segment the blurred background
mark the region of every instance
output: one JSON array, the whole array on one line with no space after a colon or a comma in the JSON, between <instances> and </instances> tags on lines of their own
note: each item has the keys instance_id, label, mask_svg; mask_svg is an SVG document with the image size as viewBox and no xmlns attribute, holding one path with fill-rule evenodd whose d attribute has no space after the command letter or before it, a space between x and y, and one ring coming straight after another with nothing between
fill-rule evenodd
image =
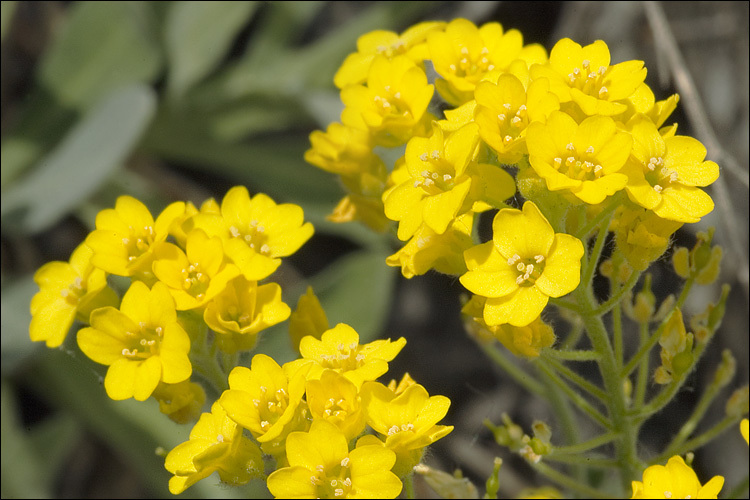
<instances>
[{"instance_id":1,"label":"blurred background","mask_svg":"<svg viewBox=\"0 0 750 500\"><path fill-rule=\"evenodd\" d=\"M494 442L481 422L506 412L527 430L535 418L555 422L547 405L530 397L499 370L465 334L459 316L462 288L456 279L433 273L407 280L383 262L395 250L390 241L356 224L335 225L324 220L344 193L334 177L303 162L309 133L339 119L342 106L331 78L360 35L374 29L403 30L419 21L467 18L478 24L494 20L522 32L525 43L542 43L548 50L563 36L585 45L601 38L610 46L613 62L643 59L649 71L647 81L659 100L679 91L680 105L668 123L679 122L679 133L697 137L722 169L721 179L707 190L717 203L714 213L676 233L676 243L692 247L697 232L714 225L725 254L720 282L696 290L686 308L687 317L719 298L721 282L733 286L723 324L697 371L675 401L646 426L640 439L657 449L683 422L710 378L723 349L730 349L738 360L735 380L717 400L697 430L707 429L723 417L725 398L748 380L748 2L739 2L341 2L2 2L0 93L2 220L2 367L1 428L3 497L135 498L168 496L168 474L155 448L169 449L187 439L190 428L178 426L159 413L155 402L110 401L100 384L104 369L82 356L72 334L60 349L49 350L28 340L29 302L37 288L31 279L35 270L49 260L66 260L92 228L97 211L113 206L118 195L129 194L143 200L155 214L172 201L220 199L231 185L241 184L281 202L299 203L317 230L312 239L271 277L283 287L285 301L292 307L308 285L313 285L332 323L349 322L365 340L406 337L407 346L391 365L388 377L399 378L406 370L431 393L451 397L452 409L442 423L456 425L453 433L432 447L426 462L447 472L459 468L483 490L494 456L502 457L500 497L513 497L524 487L551 484ZM735 428L696 453L696 470L704 482L717 473L726 476L725 493L746 476L748 451ZM269 495L260 481L239 489L222 488L214 475L183 493L187 497L260 497ZM282 362L293 359L285 323L263 334L258 349ZM654 291L659 299L675 290L668 255L654 265ZM431 494L422 483L416 484L419 497Z\"/></svg>"}]
</instances>

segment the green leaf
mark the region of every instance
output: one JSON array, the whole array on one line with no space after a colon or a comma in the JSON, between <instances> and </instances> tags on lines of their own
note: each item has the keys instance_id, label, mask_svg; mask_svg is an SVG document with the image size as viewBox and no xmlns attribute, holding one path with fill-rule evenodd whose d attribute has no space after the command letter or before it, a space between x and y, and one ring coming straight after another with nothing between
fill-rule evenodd
<instances>
[{"instance_id":1,"label":"green leaf","mask_svg":"<svg viewBox=\"0 0 750 500\"><path fill-rule=\"evenodd\" d=\"M165 32L166 49L170 65L170 71L168 83L169 92L175 98L181 95L195 83L212 71L220 63L240 29L246 24L257 8L257 2L187 1L179 1L171 4L166 21Z\"/></svg>"},{"instance_id":2,"label":"green leaf","mask_svg":"<svg viewBox=\"0 0 750 500\"><path fill-rule=\"evenodd\" d=\"M79 2L72 6L69 20L60 36L45 54L38 75L38 83L55 97L62 106L80 107L94 102L115 88L138 82L149 82L156 78L161 68L161 52L155 33L154 16L147 2Z\"/></svg>"},{"instance_id":3,"label":"green leaf","mask_svg":"<svg viewBox=\"0 0 750 500\"><path fill-rule=\"evenodd\" d=\"M0 41L4 41L7 31L10 26L14 16L13 16L16 10L18 2L16 1L4 1L0 3Z\"/></svg>"},{"instance_id":4,"label":"green leaf","mask_svg":"<svg viewBox=\"0 0 750 500\"><path fill-rule=\"evenodd\" d=\"M75 206L97 189L126 158L151 120L156 106L156 98L151 88L137 84L114 92L88 112L82 120L68 134L58 146L43 159L35 170L3 195L0 210L4 225L7 221L23 232L35 233L45 229L67 214Z\"/></svg>"}]
</instances>

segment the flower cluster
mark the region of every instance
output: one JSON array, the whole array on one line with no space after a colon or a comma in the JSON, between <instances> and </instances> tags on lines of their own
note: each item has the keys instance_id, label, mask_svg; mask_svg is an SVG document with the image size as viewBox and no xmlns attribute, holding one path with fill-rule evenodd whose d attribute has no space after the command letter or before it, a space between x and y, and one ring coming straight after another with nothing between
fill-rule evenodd
<instances>
[{"instance_id":1,"label":"flower cluster","mask_svg":"<svg viewBox=\"0 0 750 500\"><path fill-rule=\"evenodd\" d=\"M167 457L166 466L174 475L170 483L170 492L177 494L218 469L223 482L242 484L263 474L261 455L273 457L277 469L267 477L268 488L274 496L282 498L316 497L321 498L395 498L402 490L402 481L420 461L426 447L450 432L453 426L436 425L447 413L451 401L442 396L430 396L425 389L406 374L398 385L394 379L388 386L374 381L388 370L388 364L405 345L406 339L380 340L361 345L356 330L343 323L314 335L302 337L299 347L301 358L279 366L270 356L255 354L250 367L236 366L229 375L229 387L214 405L211 413L204 413L187 441L173 449ZM251 437L244 436L241 429L246 429ZM375 433L365 432L369 426Z\"/></svg>"},{"instance_id":2,"label":"flower cluster","mask_svg":"<svg viewBox=\"0 0 750 500\"><path fill-rule=\"evenodd\" d=\"M96 228L74 252L69 263L51 262L40 268L34 278L41 288L31 302L32 319L30 334L32 341L46 341L48 347L56 347L62 344L75 318L90 326L78 330L77 339L80 349L95 362L108 366L104 384L107 394L114 400L133 398L142 401L154 395L163 411L178 421L188 421L198 413L206 397L200 385L190 382L195 366L200 373L201 354L207 347L207 327L213 331L212 346L230 355L254 347L258 332L289 317L291 310L281 299L281 288L275 283L258 283L271 275L281 262L281 258L292 254L314 234L312 224L304 222L302 209L296 205L276 203L262 193L250 198L247 188L236 187L227 192L220 205L211 198L198 209L190 203L176 202L165 208L155 219L143 203L129 196L119 197L114 208L101 211L96 218ZM121 300L107 281L108 275L130 278L130 283Z\"/></svg>"},{"instance_id":3,"label":"flower cluster","mask_svg":"<svg viewBox=\"0 0 750 500\"><path fill-rule=\"evenodd\" d=\"M326 132L313 131L306 161L339 175L348 193L329 218L339 222L358 219L378 231L397 221L396 235L406 244L385 261L409 278L432 269L459 277L462 284L474 294L470 315L514 352L533 357L554 341L554 335L531 335L517 330L536 323L550 298L560 298L579 286L587 222L617 206L618 213L609 230L615 232L617 246L632 269L643 271L666 250L671 235L685 222L695 222L712 210L714 204L702 188L718 178L718 165L705 159L706 149L695 139L676 135L676 125L660 128L677 104L677 95L658 103L645 81L646 71L641 60L611 64L608 47L602 40L583 47L569 39L560 40L549 54L539 44L524 45L521 33L492 22L478 27L464 18L448 22L420 22L401 34L379 30L359 37L356 52L347 57L334 78L345 106L340 123L331 124ZM477 215L492 209L500 209L494 219L492 240L477 245ZM395 147L404 144L406 153L389 169L374 147ZM505 203L518 192L527 199L520 210ZM435 81L429 84L426 59L434 69ZM508 167L518 168L514 179Z\"/></svg>"},{"instance_id":4,"label":"flower cluster","mask_svg":"<svg viewBox=\"0 0 750 500\"><path fill-rule=\"evenodd\" d=\"M278 497L307 495L335 498L357 497L394 498L402 491L402 481L420 461L426 447L453 429L436 423L446 415L451 401L442 396L431 396L409 376L385 386L375 380L388 371L388 364L404 346L407 340L377 340L361 346L357 332L345 323L330 328L325 313L311 289L301 298L294 314L281 299L281 286L265 280L281 265L281 258L293 254L313 235L313 228L298 205L278 204L262 193L251 198L245 187L234 187L219 204L210 198L198 209L190 203L172 203L154 219L141 201L121 195L114 208L98 213L95 229L75 251L69 262L50 262L34 276L41 289L32 300L31 338L54 348L62 344L75 318L87 325L77 332L79 349L95 362L109 366L103 384L110 399L157 399L161 411L178 423L196 422L187 441L174 448L166 457L165 467L172 473L169 490L176 495L217 471L222 482L236 486L257 478L267 479L270 491ZM249 368L237 364L239 352L252 350L261 331L290 317L290 339L302 357L280 366L268 355L255 354ZM207 397L202 385L193 381L195 376L221 394L207 413L200 414ZM131 278L121 301L107 281L107 275ZM266 477L266 463L275 465L275 472Z\"/></svg>"}]
</instances>

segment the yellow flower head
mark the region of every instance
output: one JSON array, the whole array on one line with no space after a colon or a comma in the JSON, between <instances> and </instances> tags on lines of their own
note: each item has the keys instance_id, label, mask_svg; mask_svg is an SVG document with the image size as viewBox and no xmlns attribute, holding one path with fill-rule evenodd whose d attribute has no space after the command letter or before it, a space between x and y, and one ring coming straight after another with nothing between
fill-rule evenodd
<instances>
[{"instance_id":1,"label":"yellow flower head","mask_svg":"<svg viewBox=\"0 0 750 500\"><path fill-rule=\"evenodd\" d=\"M346 125L371 131L376 144L387 147L394 147L406 142L421 126L434 91L434 87L428 83L425 72L406 56L399 56L391 60L384 56L376 56L371 65L366 85L354 85L344 88L341 92L341 99L346 106L341 116L342 122Z\"/></svg>"},{"instance_id":2,"label":"yellow flower head","mask_svg":"<svg viewBox=\"0 0 750 500\"><path fill-rule=\"evenodd\" d=\"M545 124L536 121L528 126L526 140L530 163L536 173L546 181L547 188L551 191L568 190L582 201L589 204L599 204L607 197L624 188L629 179L620 171L630 155L632 140L629 135L616 129L615 123L610 117L598 116L587 118L579 125L566 113L554 111Z\"/></svg>"},{"instance_id":3,"label":"yellow flower head","mask_svg":"<svg viewBox=\"0 0 750 500\"><path fill-rule=\"evenodd\" d=\"M483 313L484 321L491 326L507 323L516 326L527 326L538 317L548 302L549 297L560 297L574 290L580 282L580 263L584 250L581 241L570 235L555 232L547 220L533 202L527 201L522 210L510 209L500 209L493 222L493 240L467 250L464 255L469 271L460 278L461 283L469 290L476 294L487 298Z\"/></svg>"},{"instance_id":4,"label":"yellow flower head","mask_svg":"<svg viewBox=\"0 0 750 500\"><path fill-rule=\"evenodd\" d=\"M587 115L613 116L624 112L627 108L623 101L631 96L644 82L647 70L643 67L643 61L628 61L610 66L610 54L606 43L600 40L584 47L565 37L557 43L550 53L549 62L545 64L534 65L530 69L532 79L547 78L550 82L550 90L557 95L561 103L572 101Z\"/></svg>"},{"instance_id":5,"label":"yellow flower head","mask_svg":"<svg viewBox=\"0 0 750 500\"><path fill-rule=\"evenodd\" d=\"M346 437L349 441L361 434L365 427L365 413L362 405L357 386L345 377L330 369L325 369L318 380L308 380L306 384L306 392L309 411L314 419L323 419L335 425Z\"/></svg>"},{"instance_id":6,"label":"yellow flower head","mask_svg":"<svg viewBox=\"0 0 750 500\"><path fill-rule=\"evenodd\" d=\"M58 261L46 263L34 274L34 280L40 288L31 300L30 309L32 316L29 332L32 341L46 341L47 348L54 348L62 345L75 318L88 323L90 312L99 307L116 306L119 299L113 290L107 286L105 272L94 267L91 262L93 251L84 243L75 248L68 263Z\"/></svg>"},{"instance_id":7,"label":"yellow flower head","mask_svg":"<svg viewBox=\"0 0 750 500\"><path fill-rule=\"evenodd\" d=\"M116 401L133 397L142 402L152 395L160 381L172 384L184 381L191 375L192 369L188 354L190 347L190 338L178 322L174 302L166 285L158 281L151 290L143 282L137 281L132 283L124 296L119 310L113 307L103 307L92 312L90 319L91 327L79 330L77 338L80 349L95 362L109 366L104 383L108 396Z\"/></svg>"},{"instance_id":8,"label":"yellow flower head","mask_svg":"<svg viewBox=\"0 0 750 500\"><path fill-rule=\"evenodd\" d=\"M235 486L245 484L252 479L262 477L264 472L264 465L261 452L257 445L243 435L243 429L228 417L220 404L216 402L212 405L211 413L203 413L191 431L189 440L175 447L166 457L165 468L175 475L169 480L169 491L175 495L180 494L195 483L209 476L214 472L218 472L222 482Z\"/></svg>"},{"instance_id":9,"label":"yellow flower head","mask_svg":"<svg viewBox=\"0 0 750 500\"><path fill-rule=\"evenodd\" d=\"M219 236L223 239L225 252L248 280L260 280L270 275L281 263L280 257L289 256L298 250L312 235L314 230L311 222L304 223L303 208L293 204L277 204L267 195L260 193L251 198L245 186L235 186L228 191L221 202L221 215L209 213L200 213L194 216L193 221L194 226L203 230L210 236Z\"/></svg>"},{"instance_id":10,"label":"yellow flower head","mask_svg":"<svg viewBox=\"0 0 750 500\"><path fill-rule=\"evenodd\" d=\"M182 202L172 203L154 220L146 206L138 200L129 196L120 196L116 202L115 208L102 210L96 217L96 230L88 235L86 242L94 252L92 261L95 266L109 273L124 276L136 276L143 280L151 282L155 281L152 272L153 252L155 247L166 239L173 222L184 214L186 205Z\"/></svg>"},{"instance_id":11,"label":"yellow flower head","mask_svg":"<svg viewBox=\"0 0 750 500\"><path fill-rule=\"evenodd\" d=\"M432 61L436 71L441 78L435 82L440 95L449 103L456 106L471 100L476 85L490 71L505 71L515 59L522 59L528 64L546 62L547 55L545 49L536 43L523 47L523 38L520 32L513 29L505 32L500 24L495 22L485 24L479 28L470 21L463 19L455 19L448 24L444 31L436 31L428 34L427 41Z\"/></svg>"},{"instance_id":12,"label":"yellow flower head","mask_svg":"<svg viewBox=\"0 0 750 500\"><path fill-rule=\"evenodd\" d=\"M467 271L463 257L463 252L474 244L471 235L473 224L473 214L469 213L455 218L444 233L439 234L423 223L407 244L394 254L386 258L386 262L389 266L400 267L404 277L411 278L416 275L421 275L432 269L445 274L459 275Z\"/></svg>"},{"instance_id":13,"label":"yellow flower head","mask_svg":"<svg viewBox=\"0 0 750 500\"><path fill-rule=\"evenodd\" d=\"M656 465L648 467L643 474L643 481L632 481L633 494L632 499L661 499L690 498L715 499L723 486L724 480L723 476L714 476L709 482L702 486L692 468L686 464L681 456L672 456L666 466Z\"/></svg>"},{"instance_id":14,"label":"yellow flower head","mask_svg":"<svg viewBox=\"0 0 750 500\"><path fill-rule=\"evenodd\" d=\"M685 136L662 137L654 124L648 119L644 117L632 125L631 132L634 140L631 160L622 171L628 176L626 191L631 201L652 211L662 218L682 222L695 223L713 210L714 204L710 196L699 188L713 183L719 177L719 166L711 161L705 161L706 149L697 139Z\"/></svg>"},{"instance_id":15,"label":"yellow flower head","mask_svg":"<svg viewBox=\"0 0 750 500\"><path fill-rule=\"evenodd\" d=\"M177 310L189 310L203 306L226 287L227 282L239 274L239 270L235 265L226 262L221 239L217 236L210 238L201 229L193 229L187 236L185 253L178 246L165 242L156 247L153 266L153 272L159 280L167 285L176 303Z\"/></svg>"},{"instance_id":16,"label":"yellow flower head","mask_svg":"<svg viewBox=\"0 0 750 500\"><path fill-rule=\"evenodd\" d=\"M451 401L445 396L430 396L424 387L418 384L411 385L398 394L379 382L366 382L362 387L362 400L366 410L368 424L385 439L385 446L397 453L397 465L393 471L400 477L407 475L420 460L425 447L447 435L453 430L453 426L435 425L446 415Z\"/></svg>"},{"instance_id":17,"label":"yellow flower head","mask_svg":"<svg viewBox=\"0 0 750 500\"><path fill-rule=\"evenodd\" d=\"M416 64L422 64L423 60L430 58L425 41L427 35L433 31L442 30L447 23L438 21L429 21L419 23L409 28L400 35L391 31L377 30L367 33L359 37L357 41L357 52L349 55L334 76L334 84L340 89L350 85L359 85L366 81L372 62L378 54L390 59L403 54Z\"/></svg>"},{"instance_id":18,"label":"yellow flower head","mask_svg":"<svg viewBox=\"0 0 750 500\"><path fill-rule=\"evenodd\" d=\"M555 95L549 92L549 82L544 78L531 83L527 91L521 80L512 74L503 74L498 79L496 84L489 81L483 81L478 84L474 93L477 104L475 120L479 127L479 133L483 140L498 153L498 162L512 164L518 162L527 151L525 141L526 129L530 122L537 121L544 122L552 111L559 109L559 102Z\"/></svg>"},{"instance_id":19,"label":"yellow flower head","mask_svg":"<svg viewBox=\"0 0 750 500\"><path fill-rule=\"evenodd\" d=\"M348 325L341 323L323 333L320 340L310 336L304 337L300 343L300 352L303 358L285 364L285 369L292 373L305 373L308 379L319 379L325 369L331 369L341 374L354 383L357 387L361 386L363 381L373 380L388 371L388 362L394 359L407 342L403 337L393 342L389 340L377 340L364 345L359 345L359 336L355 330Z\"/></svg>"},{"instance_id":20,"label":"yellow flower head","mask_svg":"<svg viewBox=\"0 0 750 500\"><path fill-rule=\"evenodd\" d=\"M281 300L281 287L275 283L260 285L255 281L249 281L243 276L238 276L227 283L226 287L207 305L202 317L210 328L217 333L216 340L223 351L229 353L234 353L240 350L249 350L254 347L258 332L287 319L291 312L289 306Z\"/></svg>"},{"instance_id":21,"label":"yellow flower head","mask_svg":"<svg viewBox=\"0 0 750 500\"><path fill-rule=\"evenodd\" d=\"M300 375L296 375L289 379L282 368L271 358L262 354L258 354L253 357L250 369L240 366L233 369L229 376L229 390L224 391L219 400L230 418L249 431L263 446L264 451L276 455L283 453L283 443L290 432L298 430L300 426L306 427L306 421L302 416L303 407L300 406L305 388L305 379Z\"/></svg>"},{"instance_id":22,"label":"yellow flower head","mask_svg":"<svg viewBox=\"0 0 750 500\"><path fill-rule=\"evenodd\" d=\"M746 444L750 444L749 437L750 431L749 426L749 422L747 418L744 418L740 423L740 429L742 436L746 442Z\"/></svg>"},{"instance_id":23,"label":"yellow flower head","mask_svg":"<svg viewBox=\"0 0 750 500\"><path fill-rule=\"evenodd\" d=\"M339 429L325 420L315 420L308 432L295 432L289 435L287 442L287 456L289 467L280 468L268 477L267 484L271 493L277 498L396 498L402 490L402 482L391 471L396 459L395 454L390 450L378 445L358 446L349 452L347 439Z\"/></svg>"}]
</instances>

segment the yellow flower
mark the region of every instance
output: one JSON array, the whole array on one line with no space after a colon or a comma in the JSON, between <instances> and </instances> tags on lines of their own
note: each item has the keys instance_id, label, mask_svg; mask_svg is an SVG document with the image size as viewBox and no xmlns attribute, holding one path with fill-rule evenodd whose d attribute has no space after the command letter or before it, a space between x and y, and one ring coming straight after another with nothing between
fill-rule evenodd
<instances>
[{"instance_id":1,"label":"yellow flower","mask_svg":"<svg viewBox=\"0 0 750 500\"><path fill-rule=\"evenodd\" d=\"M32 316L29 332L32 341L46 341L47 347L54 348L62 345L75 318L88 323L90 312L99 307L117 305L119 299L113 290L107 286L105 272L94 267L91 262L93 251L83 242L73 252L69 262L54 261L45 264L34 274L34 280L40 288L31 300L30 309Z\"/></svg>"},{"instance_id":2,"label":"yellow flower","mask_svg":"<svg viewBox=\"0 0 750 500\"><path fill-rule=\"evenodd\" d=\"M177 423L182 424L195 421L199 418L203 404L205 403L206 395L202 386L189 380L184 381L176 384L170 384L160 383L152 395L159 403L159 407L161 412Z\"/></svg>"},{"instance_id":3,"label":"yellow flower","mask_svg":"<svg viewBox=\"0 0 750 500\"><path fill-rule=\"evenodd\" d=\"M411 238L423 222L435 233L442 234L456 217L470 210L481 211L501 203L515 193L515 186L512 177L499 167L474 162L479 142L478 129L475 124L468 124L446 138L439 126L435 123L430 138L413 137L407 145L405 156L405 167L395 170L392 175L395 185L383 194L385 213L388 218L399 221L398 236L402 241Z\"/></svg>"},{"instance_id":4,"label":"yellow flower","mask_svg":"<svg viewBox=\"0 0 750 500\"><path fill-rule=\"evenodd\" d=\"M238 267L248 280L255 281L265 278L275 271L281 263L280 257L289 256L298 250L312 235L314 230L311 222L304 223L304 216L302 208L293 204L277 204L267 195L260 193L251 198L245 186L235 186L228 191L221 202L221 215L209 213L199 213L193 217L193 226L204 230L209 236L219 236L223 239L225 252Z\"/></svg>"},{"instance_id":5,"label":"yellow flower","mask_svg":"<svg viewBox=\"0 0 750 500\"><path fill-rule=\"evenodd\" d=\"M84 353L95 362L109 366L104 383L108 396L115 400L133 398L143 402L153 393L160 381L172 384L181 382L190 377L192 369L188 354L190 347L190 338L178 322L174 302L166 286L158 281L151 290L143 282L137 281L132 283L122 300L119 310L113 307L105 307L94 310L90 316L91 327L80 330L77 337L79 346Z\"/></svg>"},{"instance_id":6,"label":"yellow flower","mask_svg":"<svg viewBox=\"0 0 750 500\"><path fill-rule=\"evenodd\" d=\"M306 151L304 157L305 161L322 169L329 172L342 175L354 175L362 171L364 166L371 162L372 150L371 137L368 131L344 125L340 123L331 123L325 132L317 130L310 134L311 149Z\"/></svg>"},{"instance_id":7,"label":"yellow flower","mask_svg":"<svg viewBox=\"0 0 750 500\"><path fill-rule=\"evenodd\" d=\"M333 424L344 434L348 442L363 432L365 428L365 414L357 386L344 377L333 370L325 369L318 380L308 380L306 384L307 403L310 413L314 419L323 419Z\"/></svg>"},{"instance_id":8,"label":"yellow flower","mask_svg":"<svg viewBox=\"0 0 750 500\"><path fill-rule=\"evenodd\" d=\"M502 26L495 22L485 24L479 28L470 21L463 19L455 19L448 24L444 31L436 31L428 34L427 41L432 62L436 71L441 78L436 81L436 86L440 94L448 103L457 106L471 100L476 84L490 71L505 71L515 59L522 59L528 64L546 62L547 55L545 49L536 43L524 47L522 34L514 29L504 32Z\"/></svg>"},{"instance_id":9,"label":"yellow flower","mask_svg":"<svg viewBox=\"0 0 750 500\"><path fill-rule=\"evenodd\" d=\"M330 328L327 317L317 297L314 293L312 287L308 286L306 293L300 297L296 309L291 313L289 325L289 330L290 336L294 350L299 352L299 345L301 340L306 336L310 335L315 338L320 339L323 333Z\"/></svg>"},{"instance_id":10,"label":"yellow flower","mask_svg":"<svg viewBox=\"0 0 750 500\"><path fill-rule=\"evenodd\" d=\"M556 94L562 103L573 101L587 115L613 116L622 113L628 108L624 101L635 92L645 80L646 70L643 66L643 61L632 60L610 66L610 54L606 43L600 40L584 47L565 37L557 43L550 53L549 63L530 66L531 79L547 78L550 83L550 91Z\"/></svg>"},{"instance_id":11,"label":"yellow flower","mask_svg":"<svg viewBox=\"0 0 750 500\"><path fill-rule=\"evenodd\" d=\"M325 420L314 420L309 432L295 432L289 435L287 442L287 457L290 467L280 468L268 477L267 485L271 493L277 498L395 498L401 493L402 483L390 470L395 462L395 456L392 451L377 445L357 446L354 450L349 451L346 437L334 426Z\"/></svg>"},{"instance_id":12,"label":"yellow flower","mask_svg":"<svg viewBox=\"0 0 750 500\"><path fill-rule=\"evenodd\" d=\"M443 29L446 23L438 21L429 21L419 23L409 28L400 35L391 31L377 30L367 33L359 37L357 41L357 52L349 55L334 76L334 84L340 89L350 85L358 85L366 82L371 63L378 54L390 59L403 54L416 64L422 64L423 60L430 59L425 41L426 37L430 32Z\"/></svg>"},{"instance_id":13,"label":"yellow flower","mask_svg":"<svg viewBox=\"0 0 750 500\"><path fill-rule=\"evenodd\" d=\"M382 232L386 230L390 224L384 213L382 197L386 184L387 170L381 159L375 155L371 155L368 159L369 163L362 164L358 173L350 175L342 175L341 180L344 187L349 193L346 197L342 199L331 215L326 219L338 223L359 220L375 231Z\"/></svg>"},{"instance_id":14,"label":"yellow flower","mask_svg":"<svg viewBox=\"0 0 750 500\"><path fill-rule=\"evenodd\" d=\"M263 477L264 465L260 449L249 439L242 435L243 429L228 417L219 402L212 404L211 413L203 413L191 431L189 440L175 447L166 457L165 468L174 475L169 482L169 491L175 495L180 494L195 483L209 476L214 472L218 472L222 482L235 486L247 483L252 479Z\"/></svg>"},{"instance_id":15,"label":"yellow flower","mask_svg":"<svg viewBox=\"0 0 750 500\"><path fill-rule=\"evenodd\" d=\"M239 274L239 270L235 265L226 262L221 239L217 236L210 238L201 229L193 229L187 236L185 253L175 245L165 242L156 247L153 266L153 272L159 280L167 285L176 303L176 310L189 310L203 306L226 287L227 282Z\"/></svg>"},{"instance_id":16,"label":"yellow flower","mask_svg":"<svg viewBox=\"0 0 750 500\"><path fill-rule=\"evenodd\" d=\"M389 266L400 267L404 277L411 278L416 275L421 275L432 269L445 274L460 275L467 271L463 257L463 252L473 245L472 233L473 221L473 213L468 213L453 220L446 231L441 234L434 232L427 224L422 224L407 244L394 254L386 258L386 262Z\"/></svg>"},{"instance_id":17,"label":"yellow flower","mask_svg":"<svg viewBox=\"0 0 750 500\"><path fill-rule=\"evenodd\" d=\"M341 323L323 333L320 340L310 336L304 337L300 343L300 351L302 358L285 364L285 369L292 373L297 373L300 368L308 379L319 379L325 368L331 369L343 375L357 386L361 387L363 381L373 380L387 372L388 368L388 362L394 359L407 342L403 337L393 342L386 340L377 340L364 345L359 345L359 336L355 330L348 325Z\"/></svg>"},{"instance_id":18,"label":"yellow flower","mask_svg":"<svg viewBox=\"0 0 750 500\"><path fill-rule=\"evenodd\" d=\"M648 266L665 252L670 242L670 236L676 232L682 225L682 223L661 218L652 212L639 208L629 208L623 208L615 219L616 224L615 233L617 245L633 268L638 271L644 271Z\"/></svg>"},{"instance_id":19,"label":"yellow flower","mask_svg":"<svg viewBox=\"0 0 750 500\"><path fill-rule=\"evenodd\" d=\"M86 242L94 252L92 261L95 266L109 273L124 276L136 276L148 282L155 281L152 273L153 251L156 245L165 240L174 221L185 213L185 204L181 202L172 203L154 220L151 214L144 204L131 196L120 196L116 202L115 208L102 210L96 217L96 230L88 235Z\"/></svg>"},{"instance_id":20,"label":"yellow flower","mask_svg":"<svg viewBox=\"0 0 750 500\"><path fill-rule=\"evenodd\" d=\"M619 172L625 164L631 150L632 139L627 133L618 131L613 120L604 116L596 116L585 119L579 126L568 114L554 110L545 124L538 122L531 123L528 127L526 141L529 153L529 161L535 172L546 181L547 188L551 191L568 190L582 201L589 204L599 204L607 197L624 188L629 179L625 175Z\"/></svg>"},{"instance_id":21,"label":"yellow flower","mask_svg":"<svg viewBox=\"0 0 750 500\"><path fill-rule=\"evenodd\" d=\"M252 360L250 369L240 366L234 368L229 375L229 390L224 391L219 401L231 419L250 431L262 445L264 452L275 455L283 454L285 441L290 432L306 427L307 422L302 414L305 407L302 403L305 387L305 378L298 374L288 378L284 371L271 357L258 353Z\"/></svg>"},{"instance_id":22,"label":"yellow flower","mask_svg":"<svg viewBox=\"0 0 750 500\"><path fill-rule=\"evenodd\" d=\"M385 439L385 446L396 453L397 461L393 471L398 477L405 477L421 459L426 447L453 431L453 426L435 425L446 415L451 401L445 396L430 396L424 387L418 384L411 385L398 395L387 387L377 382L366 382L362 387L362 400L366 410L368 424Z\"/></svg>"},{"instance_id":23,"label":"yellow flower","mask_svg":"<svg viewBox=\"0 0 750 500\"><path fill-rule=\"evenodd\" d=\"M551 327L543 322L540 316L526 326L515 326L508 324L503 324L492 326L487 325L482 317L487 298L474 295L462 308L462 313L469 317L471 322L467 324L467 328L483 337L487 335L484 331L477 331L477 327L483 329L490 333L512 353L517 356L532 358L538 357L541 349L553 345L556 338Z\"/></svg>"},{"instance_id":24,"label":"yellow flower","mask_svg":"<svg viewBox=\"0 0 750 500\"><path fill-rule=\"evenodd\" d=\"M714 204L710 196L699 188L713 183L719 177L719 166L711 161L705 161L706 149L697 139L685 136L662 137L654 124L645 117L632 124L633 148L631 160L622 171L628 178L626 191L631 201L652 211L662 218L682 222L694 223L713 210Z\"/></svg>"},{"instance_id":25,"label":"yellow flower","mask_svg":"<svg viewBox=\"0 0 750 500\"><path fill-rule=\"evenodd\" d=\"M584 250L581 241L570 235L555 232L547 220L533 202L526 201L522 211L514 209L501 209L493 221L493 241L478 245L466 251L464 255L469 271L460 278L461 283L469 290L476 294L487 298L483 313L484 321L491 326L507 323L516 326L526 326L536 319L547 304L549 297L560 297L574 290L580 282L580 263Z\"/></svg>"},{"instance_id":26,"label":"yellow flower","mask_svg":"<svg viewBox=\"0 0 750 500\"><path fill-rule=\"evenodd\" d=\"M240 350L249 350L253 348L256 342L258 332L271 326L286 320L289 316L291 311L288 305L281 301L281 287L275 283L270 283L259 286L256 281L249 281L243 276L239 276L228 282L222 293L220 293L207 305L202 317L210 328L217 333L216 340L220 348L225 352L232 354Z\"/></svg>"},{"instance_id":27,"label":"yellow flower","mask_svg":"<svg viewBox=\"0 0 750 500\"><path fill-rule=\"evenodd\" d=\"M633 494L631 498L638 499L701 498L705 499L716 498L724 483L724 477L715 475L709 482L702 486L692 468L686 464L681 456L672 456L666 466L656 465L648 467L643 474L643 481L632 481Z\"/></svg>"},{"instance_id":28,"label":"yellow flower","mask_svg":"<svg viewBox=\"0 0 750 500\"><path fill-rule=\"evenodd\" d=\"M367 129L372 134L376 144L387 147L394 147L404 143L420 129L435 88L428 83L425 72L406 56L399 56L389 60L384 56L376 56L371 65L366 85L354 85L344 88L341 92L341 99L346 106L341 115L342 122L351 127Z\"/></svg>"},{"instance_id":29,"label":"yellow flower","mask_svg":"<svg viewBox=\"0 0 750 500\"><path fill-rule=\"evenodd\" d=\"M482 81L477 85L474 95L477 103L475 120L479 127L479 133L482 139L498 153L498 163L516 164L527 151L525 141L526 129L530 122L537 121L544 122L552 111L559 109L559 102L555 95L549 92L549 83L545 78L530 83L527 91L522 81L512 74L502 74L496 84L489 81Z\"/></svg>"},{"instance_id":30,"label":"yellow flower","mask_svg":"<svg viewBox=\"0 0 750 500\"><path fill-rule=\"evenodd\" d=\"M749 425L748 420L749 419L745 418L740 422L740 431L742 435L742 436L746 442L746 444L750 444L749 437Z\"/></svg>"}]
</instances>

